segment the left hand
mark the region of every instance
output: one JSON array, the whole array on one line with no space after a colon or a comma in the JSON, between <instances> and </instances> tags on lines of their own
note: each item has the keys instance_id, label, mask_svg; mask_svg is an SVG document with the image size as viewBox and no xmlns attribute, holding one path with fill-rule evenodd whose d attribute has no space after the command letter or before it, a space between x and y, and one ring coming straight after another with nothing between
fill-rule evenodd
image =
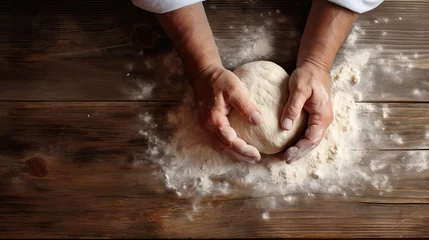
<instances>
[{"instance_id":1,"label":"left hand","mask_svg":"<svg viewBox=\"0 0 429 240\"><path fill-rule=\"evenodd\" d=\"M323 137L328 127L333 122L333 113L330 90L330 76L328 71L313 64L306 64L297 68L292 74L289 81L289 94L288 101L285 106L280 120L282 128L287 130L291 129L293 125L297 120L302 110L305 109L309 114L307 126L304 137L293 146L287 149L284 154L284 159L287 163L291 163L305 156L319 144Z\"/></svg>"}]
</instances>

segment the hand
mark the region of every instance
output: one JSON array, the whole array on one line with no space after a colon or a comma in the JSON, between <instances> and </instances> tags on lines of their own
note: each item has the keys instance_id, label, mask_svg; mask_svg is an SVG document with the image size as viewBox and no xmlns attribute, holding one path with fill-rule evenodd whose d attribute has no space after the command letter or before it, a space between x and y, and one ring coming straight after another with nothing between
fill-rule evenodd
<instances>
[{"instance_id":1,"label":"hand","mask_svg":"<svg viewBox=\"0 0 429 240\"><path fill-rule=\"evenodd\" d=\"M329 74L326 70L315 65L307 64L297 68L291 75L289 83L289 93L288 101L284 108L281 119L281 127L287 130L291 129L293 125L298 118L303 108L309 113L309 117L306 131L303 138L297 142L297 144L287 149L284 154L284 158L288 164L305 156L319 144L328 127L333 122L333 113L330 94L330 78Z\"/></svg>"},{"instance_id":2,"label":"hand","mask_svg":"<svg viewBox=\"0 0 429 240\"><path fill-rule=\"evenodd\" d=\"M249 145L243 140L238 137L234 129L231 127L227 116L230 112L232 107L242 115L246 119L253 124L258 125L262 123L263 119L262 115L255 105L248 99L239 78L233 73L220 65L213 65L204 68L196 74L193 83L196 94L200 107L200 114L199 118L201 126L210 136L214 145L218 150L226 153L231 159L253 163L262 159L259 151L253 146Z\"/></svg>"}]
</instances>

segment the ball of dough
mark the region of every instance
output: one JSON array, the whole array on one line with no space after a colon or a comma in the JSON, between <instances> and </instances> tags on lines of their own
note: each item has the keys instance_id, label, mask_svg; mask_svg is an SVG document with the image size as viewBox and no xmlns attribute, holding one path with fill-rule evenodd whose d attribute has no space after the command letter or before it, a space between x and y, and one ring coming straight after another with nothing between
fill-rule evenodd
<instances>
[{"instance_id":1,"label":"ball of dough","mask_svg":"<svg viewBox=\"0 0 429 240\"><path fill-rule=\"evenodd\" d=\"M265 61L257 61L242 65L233 71L240 79L245 89L250 100L258 107L264 118L264 122L259 126L255 126L233 109L228 116L232 128L236 130L238 136L251 145L255 146L261 153L270 154L274 154L279 152L296 143L303 133L306 127L308 114L303 110L299 118L294 124L292 129L288 131L281 128L280 123L280 118L284 107L288 99L289 92L288 87L289 76L283 68L273 62Z\"/></svg>"}]
</instances>

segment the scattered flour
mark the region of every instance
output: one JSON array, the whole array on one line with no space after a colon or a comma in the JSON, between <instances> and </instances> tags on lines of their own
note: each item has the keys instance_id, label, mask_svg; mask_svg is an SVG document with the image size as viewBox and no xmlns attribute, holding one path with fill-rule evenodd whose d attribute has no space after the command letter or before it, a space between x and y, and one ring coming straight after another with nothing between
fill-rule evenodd
<instances>
[{"instance_id":1,"label":"scattered flour","mask_svg":"<svg viewBox=\"0 0 429 240\"><path fill-rule=\"evenodd\" d=\"M153 83L148 83L140 81L138 81L137 84L139 91L135 91L132 95L132 98L135 100L141 100L148 99L152 96L152 92L155 86L155 84Z\"/></svg>"},{"instance_id":2,"label":"scattered flour","mask_svg":"<svg viewBox=\"0 0 429 240\"><path fill-rule=\"evenodd\" d=\"M284 200L289 203L293 203L297 200L296 197L292 196L286 196L288 197L284 197Z\"/></svg>"},{"instance_id":3,"label":"scattered flour","mask_svg":"<svg viewBox=\"0 0 429 240\"><path fill-rule=\"evenodd\" d=\"M254 165L231 161L215 150L199 125L197 118L198 105L193 97L193 92L189 91L184 97L180 106L168 112L167 122L173 131L169 139L158 137L157 126L149 112L139 115L143 125L139 132L147 141L146 157L161 167L163 177L167 188L176 193L178 197L199 199L206 196L225 196L248 195L259 197L286 195L283 202L294 203L297 198L292 194L305 194L310 198L316 193L328 193L346 196L350 193L359 194L364 188L372 187L380 191L391 191L389 177L385 172L389 167L387 159L371 159L365 167L361 160L367 150L360 136L367 134L372 143L378 144L382 140L375 134L370 134L375 130L386 130L382 120L371 122L362 121L357 113L363 109L369 114L379 113L379 108L371 104L358 105L355 101L363 97L357 86L362 80L362 72L372 72L367 67L369 61L383 49L379 46L371 49L358 49L355 45L359 37L366 33L356 26L347 39L342 57L337 59L331 72L332 84L332 99L334 110L334 120L321 143L310 155L290 165L273 156L263 156L262 162ZM264 27L252 28L243 28L245 37L236 40L240 41L239 49L223 49L219 47L224 63L227 67L233 68L245 62L268 59L274 54L272 44L273 39ZM406 164L406 169L419 172L428 169L428 156L417 153L401 160ZM391 134L390 139L397 144L403 144L402 138L397 134ZM388 118L390 113L389 105L383 105L381 111L384 118ZM266 203L263 209L275 209L275 200L274 203ZM143 95L148 95L154 87L150 85L144 85L148 89ZM270 219L269 212L264 212L261 217L265 220ZM366 90L372 87L371 82L366 79ZM427 131L424 138L429 139L429 131ZM189 219L193 219L190 212ZM149 69L151 63L147 62ZM217 42L223 42L217 38Z\"/></svg>"},{"instance_id":4,"label":"scattered flour","mask_svg":"<svg viewBox=\"0 0 429 240\"><path fill-rule=\"evenodd\" d=\"M374 127L377 129L385 130L385 127L382 121L380 120L376 120L374 123Z\"/></svg>"},{"instance_id":5,"label":"scattered flour","mask_svg":"<svg viewBox=\"0 0 429 240\"><path fill-rule=\"evenodd\" d=\"M400 145L404 143L402 137L395 133L396 134L392 134L391 133L390 138L394 143L399 144L400 144Z\"/></svg>"},{"instance_id":6,"label":"scattered flour","mask_svg":"<svg viewBox=\"0 0 429 240\"><path fill-rule=\"evenodd\" d=\"M254 165L231 161L214 149L206 135L199 126L197 115L198 106L193 98L193 92L188 92L183 100L182 105L168 113L168 124L176 130L169 140L160 140L153 131L156 127L151 124L152 119L147 114L143 114L141 118L148 128L140 133L148 138L149 149L157 148L153 152L157 154L156 163L161 166L166 185L171 190L181 197L227 196L241 193L254 196L266 196L302 193L312 196L316 193L331 193L345 195L349 192L357 192L368 186L381 190L389 190L389 179L387 175L371 171L367 168L361 168L360 163L364 149L359 139L362 127L357 114L358 107L354 99L356 90L355 85L361 80L361 73L370 59L372 49L360 50L354 49L344 54L344 58L337 61L332 71L332 100L334 108L334 120L321 143L312 153L300 160L290 165L273 156L264 156L262 162ZM251 30L261 34L254 34L254 41L244 42L234 58L228 58L230 66L236 66L245 61L251 61L272 54L271 39L267 38L263 28ZM293 202L293 197L287 197L285 202ZM363 34L358 28L357 33Z\"/></svg>"},{"instance_id":7,"label":"scattered flour","mask_svg":"<svg viewBox=\"0 0 429 240\"><path fill-rule=\"evenodd\" d=\"M374 172L382 170L388 167L388 164L384 161L378 159L376 160L371 160L370 165L371 172L372 171Z\"/></svg>"},{"instance_id":8,"label":"scattered flour","mask_svg":"<svg viewBox=\"0 0 429 240\"><path fill-rule=\"evenodd\" d=\"M333 97L335 119L321 143L310 155L290 165L273 157L265 156L261 164L252 165L230 161L212 148L209 140L199 126L197 119L197 107L190 94L184 100L184 104L175 111L170 112L168 118L170 124L178 126L169 146L171 156L165 159L165 163L162 167L167 176L166 181L168 187L184 196L230 194L232 189L250 189L253 196L277 195L297 192L310 193L318 192L344 194L348 189L360 188L361 184L353 185L357 182L370 182L378 188L386 185L386 178L374 178L363 171L358 165L361 152L352 150L359 150L358 136L360 129L356 113L357 108L352 95L347 90L352 88L353 82L348 85L335 81L333 85ZM348 79L343 76L337 79ZM340 88L347 85L346 89Z\"/></svg>"},{"instance_id":9,"label":"scattered flour","mask_svg":"<svg viewBox=\"0 0 429 240\"><path fill-rule=\"evenodd\" d=\"M425 171L429 169L429 152L427 151L410 151L406 156L402 158L402 161L405 165L406 170L416 172L421 172Z\"/></svg>"},{"instance_id":10,"label":"scattered flour","mask_svg":"<svg viewBox=\"0 0 429 240\"><path fill-rule=\"evenodd\" d=\"M242 34L233 41L238 44L236 47L225 47L229 46L230 40L226 44L224 41L226 40L216 39L222 60L226 68L234 68L240 65L251 61L268 59L270 57L274 54L274 50L272 46L273 45L274 37L268 32L264 26L254 27L250 27L244 26Z\"/></svg>"},{"instance_id":11,"label":"scattered flour","mask_svg":"<svg viewBox=\"0 0 429 240\"><path fill-rule=\"evenodd\" d=\"M266 212L262 213L262 219L265 220L269 220L270 219L270 215L269 212Z\"/></svg>"},{"instance_id":12,"label":"scattered flour","mask_svg":"<svg viewBox=\"0 0 429 240\"><path fill-rule=\"evenodd\" d=\"M389 115L391 111L389 110L391 109L389 109L387 104L384 104L382 107L382 116L383 118L387 118Z\"/></svg>"},{"instance_id":13,"label":"scattered flour","mask_svg":"<svg viewBox=\"0 0 429 240\"><path fill-rule=\"evenodd\" d=\"M183 62L174 50L154 56L146 56L144 52L138 53L134 61L125 65L125 70L128 71L127 75L130 82L134 85L132 89L128 89L123 92L130 95L135 100L148 100L161 97L163 95L171 95L173 92L177 94L189 88L189 86L184 82L188 83L188 80L184 77ZM162 81L172 86L167 89L159 89L156 83ZM138 68L138 71L132 71ZM156 96L153 92L157 92Z\"/></svg>"}]
</instances>

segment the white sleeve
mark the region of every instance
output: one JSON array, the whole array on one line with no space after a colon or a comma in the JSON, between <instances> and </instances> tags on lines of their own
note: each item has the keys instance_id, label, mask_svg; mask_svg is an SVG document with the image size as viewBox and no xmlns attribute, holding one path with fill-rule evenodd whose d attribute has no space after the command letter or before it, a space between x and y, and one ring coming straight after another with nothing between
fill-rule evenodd
<instances>
[{"instance_id":1,"label":"white sleeve","mask_svg":"<svg viewBox=\"0 0 429 240\"><path fill-rule=\"evenodd\" d=\"M187 6L195 3L205 1L203 0L132 0L133 4L145 10L155 13L164 13L168 12Z\"/></svg>"},{"instance_id":2,"label":"white sleeve","mask_svg":"<svg viewBox=\"0 0 429 240\"><path fill-rule=\"evenodd\" d=\"M383 0L328 0L331 2L346 8L352 11L359 13L363 13L371 10L375 8L383 2Z\"/></svg>"}]
</instances>

